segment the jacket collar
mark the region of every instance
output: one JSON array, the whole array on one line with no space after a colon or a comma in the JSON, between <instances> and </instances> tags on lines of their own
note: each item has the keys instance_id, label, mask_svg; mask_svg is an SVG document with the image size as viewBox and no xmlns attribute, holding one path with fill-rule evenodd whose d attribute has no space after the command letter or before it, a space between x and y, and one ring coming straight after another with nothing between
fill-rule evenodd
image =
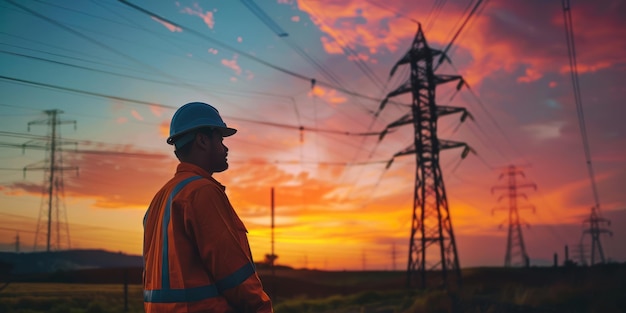
<instances>
[{"instance_id":1,"label":"jacket collar","mask_svg":"<svg viewBox=\"0 0 626 313\"><path fill-rule=\"evenodd\" d=\"M225 186L224 186L212 177L213 176L200 167L196 165L191 163L182 162L178 164L176 171L176 175L187 174L199 175L213 182L217 185L223 190L225 190Z\"/></svg>"}]
</instances>

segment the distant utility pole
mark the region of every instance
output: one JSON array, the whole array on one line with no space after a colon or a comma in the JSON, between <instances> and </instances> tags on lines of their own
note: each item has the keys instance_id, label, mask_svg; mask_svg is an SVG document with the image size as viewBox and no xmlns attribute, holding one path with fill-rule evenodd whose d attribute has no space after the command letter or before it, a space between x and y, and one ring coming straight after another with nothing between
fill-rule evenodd
<instances>
[{"instance_id":1,"label":"distant utility pole","mask_svg":"<svg viewBox=\"0 0 626 313\"><path fill-rule=\"evenodd\" d=\"M390 129L412 123L414 127L414 139L412 145L394 155L386 167L389 167L394 158L405 155L414 154L416 159L416 171L407 271L407 287L412 288L418 285L426 289L426 273L440 274L442 279L440 286L449 288L449 276L456 278L457 285L462 281L456 243L452 225L442 173L439 163L439 152L444 149L464 147L463 159L471 150L466 143L444 140L437 138L437 126L439 117L455 113L462 113L461 122L470 116L465 108L436 105L435 90L438 85L454 81L458 81L457 90L461 88L464 82L461 76L443 75L435 75L433 67L433 58L442 55L441 51L431 49L427 43L420 24L410 50L398 61L391 71L391 77L400 65L410 64L410 78L398 88L388 94L381 104L379 111L383 109L389 98L410 92L412 96L411 111L387 126L381 135L381 139Z\"/></svg>"},{"instance_id":2,"label":"distant utility pole","mask_svg":"<svg viewBox=\"0 0 626 313\"><path fill-rule=\"evenodd\" d=\"M366 253L364 249L362 251L362 270L365 271L366 269Z\"/></svg>"},{"instance_id":3,"label":"distant utility pole","mask_svg":"<svg viewBox=\"0 0 626 313\"><path fill-rule=\"evenodd\" d=\"M271 254L267 256L266 256L271 266L272 270L272 275L274 276L275 275L274 271L275 261L277 257L275 253L275 236L274 232L275 228L275 200L274 187L272 187L271 190Z\"/></svg>"},{"instance_id":4,"label":"distant utility pole","mask_svg":"<svg viewBox=\"0 0 626 313\"><path fill-rule=\"evenodd\" d=\"M504 267L509 267L517 265L521 265L525 267L529 267L529 258L525 247L522 233L521 220L519 216L519 209L527 208L531 208L535 211L535 206L526 206L518 207L517 201L518 195L527 198L525 194L518 193L518 189L523 188L537 188L535 183L517 184L516 177L518 175L524 176L523 172L513 165L509 165L505 172L500 175L500 180L506 175L508 178L508 185L502 186L496 186L492 188L492 193L498 189L504 189L509 192L500 196L498 200L499 201L508 196L509 202L508 234ZM513 263L516 258L520 258L518 263ZM496 210L495 208L492 212Z\"/></svg>"},{"instance_id":5,"label":"distant utility pole","mask_svg":"<svg viewBox=\"0 0 626 313\"><path fill-rule=\"evenodd\" d=\"M16 233L15 242L15 252L18 253L20 252L20 241L19 232Z\"/></svg>"},{"instance_id":6,"label":"distant utility pole","mask_svg":"<svg viewBox=\"0 0 626 313\"><path fill-rule=\"evenodd\" d=\"M392 243L392 249L391 253L392 259L392 271L395 271L396 269L396 248L395 243L396 242Z\"/></svg>"},{"instance_id":7,"label":"distant utility pole","mask_svg":"<svg viewBox=\"0 0 626 313\"><path fill-rule=\"evenodd\" d=\"M596 250L600 259L599 263L603 264L606 262L600 239L600 234L608 234L612 237L612 232L607 229L601 228L600 224L605 224L610 227L610 220L600 217L597 213L596 207L592 207L591 213L589 217L582 222L588 226L588 228L584 229L583 234L589 234L591 237L591 261L590 265L596 265Z\"/></svg>"},{"instance_id":8,"label":"distant utility pole","mask_svg":"<svg viewBox=\"0 0 626 313\"><path fill-rule=\"evenodd\" d=\"M64 112L58 110L46 110L47 118L42 120L32 121L28 123L28 132L31 125L48 125L49 133L47 140L44 142L27 143L30 145L44 145L47 155L45 160L34 164L28 165L23 169L25 177L27 170L44 170L44 196L48 207L41 206L37 225L33 249L36 252L38 243L40 239L40 228L46 227L46 252L50 252L53 249L61 250L61 232L64 230L67 242L67 249L70 249L70 241L69 226L67 220L67 214L62 203L64 194L63 171L70 170L75 170L78 174L78 167L72 166L71 167L63 166L63 153L62 146L70 144L76 145L76 142L64 141L61 139L60 132L57 128L58 125L67 124L73 124L76 130L76 121L61 121L58 116ZM63 226L59 219L64 218ZM55 232L56 236L51 235ZM28 146L25 143L23 147Z\"/></svg>"},{"instance_id":9,"label":"distant utility pole","mask_svg":"<svg viewBox=\"0 0 626 313\"><path fill-rule=\"evenodd\" d=\"M274 248L274 234L275 222L274 224L275 218L275 207L274 186L271 189L271 253L268 259L270 263L271 267L272 278L271 289L271 296L273 297L273 301L276 301L276 283L275 266L275 262L277 258Z\"/></svg>"}]
</instances>

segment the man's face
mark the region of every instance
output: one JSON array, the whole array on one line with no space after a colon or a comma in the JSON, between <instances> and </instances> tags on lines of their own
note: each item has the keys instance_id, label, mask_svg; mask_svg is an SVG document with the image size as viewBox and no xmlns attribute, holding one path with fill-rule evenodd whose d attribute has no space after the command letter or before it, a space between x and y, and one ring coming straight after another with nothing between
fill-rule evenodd
<instances>
[{"instance_id":1,"label":"man's face","mask_svg":"<svg viewBox=\"0 0 626 313\"><path fill-rule=\"evenodd\" d=\"M212 172L222 172L228 169L227 157L228 149L224 144L222 134L218 131L214 131L206 137L210 138L211 149L211 153L209 155L209 170Z\"/></svg>"}]
</instances>

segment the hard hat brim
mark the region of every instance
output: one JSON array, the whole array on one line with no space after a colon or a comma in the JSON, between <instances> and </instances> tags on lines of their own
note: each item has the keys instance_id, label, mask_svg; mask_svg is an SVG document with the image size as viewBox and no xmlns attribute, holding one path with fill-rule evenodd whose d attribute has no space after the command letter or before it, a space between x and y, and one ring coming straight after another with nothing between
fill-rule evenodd
<instances>
[{"instance_id":1,"label":"hard hat brim","mask_svg":"<svg viewBox=\"0 0 626 313\"><path fill-rule=\"evenodd\" d=\"M175 136L171 136L167 138L167 143L171 145L175 145L173 144L180 138L184 136L184 135L202 128L211 128L216 130L219 131L223 138L224 137L228 137L234 135L237 131L236 129L227 127L211 126L212 127L203 126L199 126L188 130L183 133L177 134Z\"/></svg>"}]
</instances>

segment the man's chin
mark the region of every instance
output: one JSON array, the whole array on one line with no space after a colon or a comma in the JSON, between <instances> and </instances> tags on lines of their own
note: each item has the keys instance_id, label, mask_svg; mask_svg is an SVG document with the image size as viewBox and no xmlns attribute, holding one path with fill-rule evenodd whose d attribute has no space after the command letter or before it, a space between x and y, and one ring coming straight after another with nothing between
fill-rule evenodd
<instances>
[{"instance_id":1,"label":"man's chin","mask_svg":"<svg viewBox=\"0 0 626 313\"><path fill-rule=\"evenodd\" d=\"M221 172L226 171L228 168L229 167L228 163L225 164L215 169L214 172L218 173Z\"/></svg>"}]
</instances>

